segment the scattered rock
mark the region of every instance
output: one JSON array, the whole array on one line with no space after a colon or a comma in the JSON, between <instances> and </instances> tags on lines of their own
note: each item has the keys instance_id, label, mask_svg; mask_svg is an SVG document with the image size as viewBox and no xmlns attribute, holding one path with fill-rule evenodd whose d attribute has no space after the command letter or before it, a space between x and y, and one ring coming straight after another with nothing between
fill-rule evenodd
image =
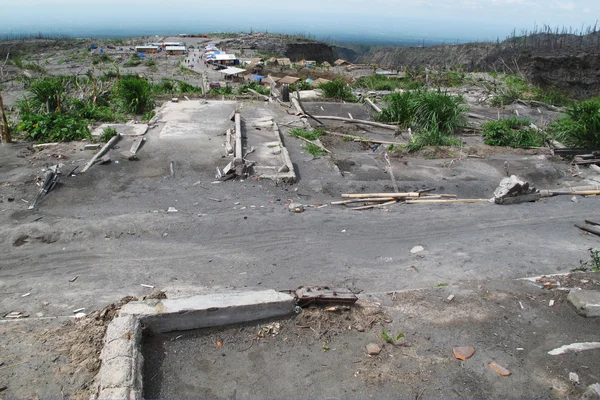
<instances>
[{"instance_id":1,"label":"scattered rock","mask_svg":"<svg viewBox=\"0 0 600 400\"><path fill-rule=\"evenodd\" d=\"M579 384L580 380L578 374L574 373L575 372L570 372L569 375L569 380L574 383Z\"/></svg>"},{"instance_id":2,"label":"scattered rock","mask_svg":"<svg viewBox=\"0 0 600 400\"><path fill-rule=\"evenodd\" d=\"M359 324L358 323L355 327L355 329L359 332L365 332L365 330L364 326L363 326Z\"/></svg>"},{"instance_id":3,"label":"scattered rock","mask_svg":"<svg viewBox=\"0 0 600 400\"><path fill-rule=\"evenodd\" d=\"M476 350L474 347L470 346L465 346L461 347L457 347L453 348L453 352L455 357L460 360L466 360L470 358L475 354Z\"/></svg>"},{"instance_id":4,"label":"scattered rock","mask_svg":"<svg viewBox=\"0 0 600 400\"><path fill-rule=\"evenodd\" d=\"M305 211L305 206L301 204L291 203L289 206L289 211L292 212L297 213L301 213Z\"/></svg>"},{"instance_id":5,"label":"scattered rock","mask_svg":"<svg viewBox=\"0 0 600 400\"><path fill-rule=\"evenodd\" d=\"M575 308L578 314L587 317L600 317L600 291L582 290L573 290L569 292L569 293L567 298Z\"/></svg>"},{"instance_id":6,"label":"scattered rock","mask_svg":"<svg viewBox=\"0 0 600 400\"><path fill-rule=\"evenodd\" d=\"M370 355L379 355L382 349L380 345L379 344L371 343L366 346L367 353Z\"/></svg>"},{"instance_id":7,"label":"scattered rock","mask_svg":"<svg viewBox=\"0 0 600 400\"><path fill-rule=\"evenodd\" d=\"M167 211L167 213L175 213L179 211L177 209L173 207L169 207Z\"/></svg>"},{"instance_id":8,"label":"scattered rock","mask_svg":"<svg viewBox=\"0 0 600 400\"><path fill-rule=\"evenodd\" d=\"M539 200L541 195L537 189L535 189L533 185L528 182L522 180L516 176L513 175L508 178L503 179L500 183L499 187L494 191L494 202L497 204L515 204Z\"/></svg>"},{"instance_id":9,"label":"scattered rock","mask_svg":"<svg viewBox=\"0 0 600 400\"><path fill-rule=\"evenodd\" d=\"M495 371L502 376L504 376L506 377L511 375L512 374L509 370L497 363L498 362L493 361L493 362L489 364L489 367Z\"/></svg>"},{"instance_id":10,"label":"scattered rock","mask_svg":"<svg viewBox=\"0 0 600 400\"><path fill-rule=\"evenodd\" d=\"M410 254L414 254L424 251L424 247L422 246L416 246L412 248L410 252L412 253Z\"/></svg>"},{"instance_id":11,"label":"scattered rock","mask_svg":"<svg viewBox=\"0 0 600 400\"><path fill-rule=\"evenodd\" d=\"M600 383L596 383L589 386L588 387L583 396L586 399L600 399Z\"/></svg>"},{"instance_id":12,"label":"scattered rock","mask_svg":"<svg viewBox=\"0 0 600 400\"><path fill-rule=\"evenodd\" d=\"M571 199L571 201L575 203L579 203L579 199L575 196L574 195Z\"/></svg>"}]
</instances>

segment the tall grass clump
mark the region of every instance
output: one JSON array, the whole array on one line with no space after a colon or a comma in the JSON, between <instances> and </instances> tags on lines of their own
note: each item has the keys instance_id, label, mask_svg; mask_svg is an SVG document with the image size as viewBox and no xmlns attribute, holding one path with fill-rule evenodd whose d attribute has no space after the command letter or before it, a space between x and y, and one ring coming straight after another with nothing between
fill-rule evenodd
<instances>
[{"instance_id":1,"label":"tall grass clump","mask_svg":"<svg viewBox=\"0 0 600 400\"><path fill-rule=\"evenodd\" d=\"M337 79L330 82L322 83L318 86L323 92L324 97L337 100L352 101L356 101L356 100L349 85L345 81L341 79Z\"/></svg>"},{"instance_id":2,"label":"tall grass clump","mask_svg":"<svg viewBox=\"0 0 600 400\"><path fill-rule=\"evenodd\" d=\"M531 121L527 119L521 119L513 116L509 118L488 122L482 125L483 131L482 135L485 144L493 146L505 146L518 148L537 147L542 146L545 140L543 133L537 129L531 127Z\"/></svg>"},{"instance_id":3,"label":"tall grass clump","mask_svg":"<svg viewBox=\"0 0 600 400\"><path fill-rule=\"evenodd\" d=\"M577 147L595 149L600 148L600 100L595 99L582 102L573 103L567 107L564 117L551 124L548 129L551 134L560 142L570 147Z\"/></svg>"},{"instance_id":4,"label":"tall grass clump","mask_svg":"<svg viewBox=\"0 0 600 400\"><path fill-rule=\"evenodd\" d=\"M116 94L126 111L136 114L142 114L154 108L154 99L151 85L147 80L134 75L126 75L120 80L116 86Z\"/></svg>"}]
</instances>

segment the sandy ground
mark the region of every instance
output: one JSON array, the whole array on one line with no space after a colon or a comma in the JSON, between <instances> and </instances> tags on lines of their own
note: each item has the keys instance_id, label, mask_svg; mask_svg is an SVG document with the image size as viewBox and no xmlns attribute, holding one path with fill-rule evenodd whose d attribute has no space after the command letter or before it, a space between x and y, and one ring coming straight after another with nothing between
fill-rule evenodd
<instances>
[{"instance_id":1,"label":"sandy ground","mask_svg":"<svg viewBox=\"0 0 600 400\"><path fill-rule=\"evenodd\" d=\"M557 197L530 204L498 206L492 204L414 205L359 212L328 204L343 193L393 191L384 156L385 146L371 146L327 136L322 139L334 156L315 158L303 150L303 142L290 136L287 130L300 122L280 106L250 101L240 105L243 119L271 117L280 125L299 180L295 185L255 179L214 183L215 168L226 166L222 144L228 116L236 103L212 102L206 113L195 109L167 114L148 133L138 161L129 161L121 152L130 148L133 138L124 138L111 153L111 164L94 166L85 175L64 176L35 212L27 210L45 168L58 163L65 172L82 167L94 154L83 150L84 143L72 143L37 151L25 142L0 146L0 317L19 310L27 320L0 323L0 384L8 387L1 395L10 398L86 397L98 365L97 347L107 321L94 313L126 296L142 297L152 292L141 284L156 286L172 297L210 290L292 289L302 285L333 285L375 296L393 322L384 324L387 330L407 333L406 346L385 346L380 358L365 359L364 344L375 340L383 327L375 324L366 332L342 331L331 337L293 326L302 318L283 322L285 331L295 332L290 351L283 333L233 357L227 343L219 362L197 366L216 382L220 373L227 385L208 387L200 382L188 392L169 392L178 379L196 379L192 376L167 373L181 338L167 344L166 376L150 395L184 397L204 386L206 397L260 397L285 393L285 397L381 397L566 397L579 392L565 381L568 372L578 371L584 384L593 383L596 352L581 358L550 360L544 355L552 346L593 339L599 323L575 316L557 293L558 307L550 308L535 287L512 284L512 280L526 276L570 272L599 240L581 232L572 225L585 219L599 220L598 198ZM485 147L479 138L465 137L464 148L428 150L417 155L393 155L392 168L400 189L408 191L429 188L466 198L490 198L506 168L542 189L593 183L589 176L550 156L547 150L510 150ZM310 111L364 119L371 113L361 105L306 103ZM173 77L195 83L201 77L178 69L182 57L160 58L152 78ZM407 140L361 126L332 124L332 130L386 140ZM461 365L451 358L451 346L473 344L481 357ZM229 358L246 369L262 365L266 372L236 381L221 374L234 370ZM268 385L277 375L279 352L302 360L291 364L281 385ZM487 364L492 358L515 372L510 382L491 373ZM70 65L56 56L47 67L51 73L64 73ZM184 340L214 353L202 334ZM303 214L289 213L287 205L292 201L310 206ZM22 95L17 83L5 101L8 106ZM429 289L398 295L393 303L383 292ZM90 317L73 321L74 311L83 307ZM451 292L458 296L451 304L441 302ZM537 111L518 108L520 114L534 117ZM476 109L491 119L497 110ZM121 72L149 73L145 66ZM411 254L413 246L424 246L424 252ZM169 162L175 165L175 177L170 177ZM189 361L187 374L198 372ZM540 296L544 301L533 301L527 296ZM449 287L432 291L441 282ZM516 298L525 303L521 311ZM323 353L323 342L331 349ZM401 371L400 379L390 371Z\"/></svg>"},{"instance_id":2,"label":"sandy ground","mask_svg":"<svg viewBox=\"0 0 600 400\"><path fill-rule=\"evenodd\" d=\"M447 398L577 398L588 385L597 382L598 350L552 357L548 352L576 338L580 341L594 341L597 337L598 322L575 315L565 299L567 292L541 289L522 281L464 282L443 288L365 296L352 309L332 312L312 306L293 318L280 321L265 321L243 326L174 333L147 337L145 341L145 398ZM476 355L464 362L454 358L453 347L474 346ZM513 374L503 378L487 365L495 361ZM370 343L381 344L381 354L369 356L365 347ZM390 344L383 339L383 330L392 338L404 333L404 338ZM579 383L570 382L568 375L573 372L579 376ZM574 275L578 284L582 278L598 278L588 275ZM555 300L554 306L549 308L549 300Z\"/></svg>"}]
</instances>

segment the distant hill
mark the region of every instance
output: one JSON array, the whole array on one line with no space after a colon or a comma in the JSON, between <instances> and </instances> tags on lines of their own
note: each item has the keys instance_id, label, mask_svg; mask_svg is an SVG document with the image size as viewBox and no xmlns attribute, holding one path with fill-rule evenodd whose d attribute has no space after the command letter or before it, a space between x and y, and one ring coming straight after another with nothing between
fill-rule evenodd
<instances>
[{"instance_id":1,"label":"distant hill","mask_svg":"<svg viewBox=\"0 0 600 400\"><path fill-rule=\"evenodd\" d=\"M358 59L360 63L376 64L381 67L400 68L408 67L413 68L454 69L458 68L468 71L492 71L522 73L539 85L553 85L561 88L578 97L592 97L600 94L600 32L592 32L584 35L557 33L540 33L532 35L516 36L501 42L484 42L453 45L439 45L427 47L375 47Z\"/></svg>"}]
</instances>

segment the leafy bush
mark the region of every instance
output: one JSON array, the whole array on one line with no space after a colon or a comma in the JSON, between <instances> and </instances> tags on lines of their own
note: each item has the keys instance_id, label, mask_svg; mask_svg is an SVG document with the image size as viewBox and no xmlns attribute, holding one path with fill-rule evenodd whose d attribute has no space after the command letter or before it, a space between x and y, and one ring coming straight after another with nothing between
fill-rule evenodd
<instances>
[{"instance_id":1,"label":"leafy bush","mask_svg":"<svg viewBox=\"0 0 600 400\"><path fill-rule=\"evenodd\" d=\"M380 122L397 124L406 128L410 127L416 130L423 129L427 130L436 129L442 133L447 135L452 134L461 126L465 124L463 112L467 111L464 105L464 99L460 96L454 96L448 93L439 90L435 91L421 91L398 93L391 94L384 99L388 105L376 118Z\"/></svg>"},{"instance_id":2,"label":"leafy bush","mask_svg":"<svg viewBox=\"0 0 600 400\"><path fill-rule=\"evenodd\" d=\"M45 68L42 66L38 64L34 63L27 63L23 65L23 68L27 70L44 74L47 72Z\"/></svg>"},{"instance_id":3,"label":"leafy bush","mask_svg":"<svg viewBox=\"0 0 600 400\"><path fill-rule=\"evenodd\" d=\"M105 142L107 142L112 138L117 135L117 133L116 129L111 127L108 127L104 129L103 132L100 137L100 141Z\"/></svg>"},{"instance_id":4,"label":"leafy bush","mask_svg":"<svg viewBox=\"0 0 600 400\"><path fill-rule=\"evenodd\" d=\"M149 67L155 66L156 64L157 63L153 60L155 59L150 58L146 61L145 65Z\"/></svg>"},{"instance_id":5,"label":"leafy bush","mask_svg":"<svg viewBox=\"0 0 600 400\"><path fill-rule=\"evenodd\" d=\"M488 145L497 146L522 147L538 147L543 145L545 139L543 134L540 131L530 127L531 121L524 119L520 119L516 117L509 117L511 118L488 122L483 125L483 131L484 143Z\"/></svg>"},{"instance_id":6,"label":"leafy bush","mask_svg":"<svg viewBox=\"0 0 600 400\"><path fill-rule=\"evenodd\" d=\"M452 138L438 130L434 128L428 128L430 129L420 130L414 135L414 140L413 140L407 144L407 151L414 151L419 150L427 146L459 146L461 143L460 139L456 138Z\"/></svg>"},{"instance_id":7,"label":"leafy bush","mask_svg":"<svg viewBox=\"0 0 600 400\"><path fill-rule=\"evenodd\" d=\"M600 100L588 100L590 101L579 102L569 105L566 111L566 116L556 121L549 126L548 130L554 135L557 140L570 147L595 148L600 148Z\"/></svg>"},{"instance_id":8,"label":"leafy bush","mask_svg":"<svg viewBox=\"0 0 600 400\"><path fill-rule=\"evenodd\" d=\"M197 86L195 86L183 81L177 81L178 83L179 89L179 93L183 94L186 93L202 93L202 88Z\"/></svg>"},{"instance_id":9,"label":"leafy bush","mask_svg":"<svg viewBox=\"0 0 600 400\"><path fill-rule=\"evenodd\" d=\"M136 114L141 114L154 108L154 99L151 86L147 80L133 75L126 75L120 80L116 86L116 92L117 98L121 101L123 106L126 111Z\"/></svg>"},{"instance_id":10,"label":"leafy bush","mask_svg":"<svg viewBox=\"0 0 600 400\"><path fill-rule=\"evenodd\" d=\"M255 82L251 82L251 83L245 85L241 87L240 88L238 92L241 94L249 93L249 89L251 89L261 94L266 95L270 95L270 89L264 87Z\"/></svg>"},{"instance_id":11,"label":"leafy bush","mask_svg":"<svg viewBox=\"0 0 600 400\"><path fill-rule=\"evenodd\" d=\"M133 54L129 60L125 63L122 65L125 67L133 67L138 66L143 63L142 62L142 61L138 54Z\"/></svg>"},{"instance_id":12,"label":"leafy bush","mask_svg":"<svg viewBox=\"0 0 600 400\"><path fill-rule=\"evenodd\" d=\"M307 143L302 146L302 148L314 157L321 157L326 155L326 152L321 149L320 147L315 144L311 143Z\"/></svg>"},{"instance_id":13,"label":"leafy bush","mask_svg":"<svg viewBox=\"0 0 600 400\"><path fill-rule=\"evenodd\" d=\"M100 56L93 59L92 64L96 65L102 63L110 62L112 61L111 57L106 54L101 54Z\"/></svg>"},{"instance_id":14,"label":"leafy bush","mask_svg":"<svg viewBox=\"0 0 600 400\"><path fill-rule=\"evenodd\" d=\"M152 85L152 91L157 94L171 94L175 93L176 89L176 83L170 79L162 78L160 82L156 84Z\"/></svg>"},{"instance_id":15,"label":"leafy bush","mask_svg":"<svg viewBox=\"0 0 600 400\"><path fill-rule=\"evenodd\" d=\"M68 80L68 78L64 76L54 76L41 79L32 83L28 90L29 90L31 96L29 100L31 108L39 111L48 111L53 112L61 109L62 107Z\"/></svg>"},{"instance_id":16,"label":"leafy bush","mask_svg":"<svg viewBox=\"0 0 600 400\"><path fill-rule=\"evenodd\" d=\"M123 120L124 116L108 106L95 104L90 100L85 101L76 99L72 103L72 109L71 113L79 118L102 122L114 122Z\"/></svg>"},{"instance_id":17,"label":"leafy bush","mask_svg":"<svg viewBox=\"0 0 600 400\"><path fill-rule=\"evenodd\" d=\"M319 87L323 92L324 97L338 100L351 101L357 101L353 95L350 87L341 79L337 79L333 81L319 84Z\"/></svg>"},{"instance_id":18,"label":"leafy bush","mask_svg":"<svg viewBox=\"0 0 600 400\"><path fill-rule=\"evenodd\" d=\"M50 114L28 113L21 116L21 120L17 125L17 131L24 133L25 139L41 142L60 142L78 140L90 137L90 133L85 121L79 118L73 117L59 112L49 113Z\"/></svg>"}]
</instances>

